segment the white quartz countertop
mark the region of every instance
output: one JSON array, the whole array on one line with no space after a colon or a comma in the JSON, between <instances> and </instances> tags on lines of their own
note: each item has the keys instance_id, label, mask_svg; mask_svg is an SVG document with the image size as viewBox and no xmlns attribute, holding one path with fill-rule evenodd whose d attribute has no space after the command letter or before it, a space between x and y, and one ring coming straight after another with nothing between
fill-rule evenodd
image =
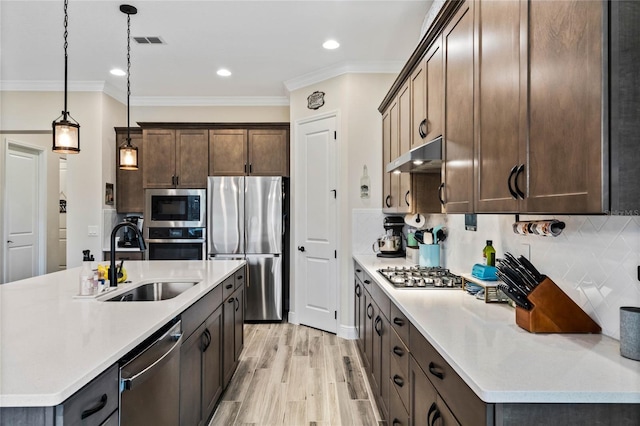
<instances>
[{"instance_id":1,"label":"white quartz countertop","mask_svg":"<svg viewBox=\"0 0 640 426\"><path fill-rule=\"evenodd\" d=\"M640 403L640 362L620 356L618 340L599 334L532 334L516 325L514 309L506 304L485 303L461 290L396 289L376 270L385 266L410 264L403 259L383 259L370 255L355 255L354 258L376 282L422 334L482 400L489 403Z\"/></svg>"},{"instance_id":2,"label":"white quartz countertop","mask_svg":"<svg viewBox=\"0 0 640 426\"><path fill-rule=\"evenodd\" d=\"M0 285L0 407L54 406L62 402L199 299L246 263L238 260L206 260L202 261L129 261L124 264L131 284L120 284L119 287L133 288L136 283L170 279L199 281L197 285L172 299L154 302L132 302L124 303L104 302L93 299L73 299L78 292L80 267L10 283Z\"/></svg>"}]
</instances>

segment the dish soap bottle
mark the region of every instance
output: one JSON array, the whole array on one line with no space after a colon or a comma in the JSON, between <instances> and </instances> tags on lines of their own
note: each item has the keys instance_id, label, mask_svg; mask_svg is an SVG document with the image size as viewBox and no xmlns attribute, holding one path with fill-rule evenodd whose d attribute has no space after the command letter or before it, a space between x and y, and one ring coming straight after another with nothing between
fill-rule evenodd
<instances>
[{"instance_id":1,"label":"dish soap bottle","mask_svg":"<svg viewBox=\"0 0 640 426\"><path fill-rule=\"evenodd\" d=\"M495 250L492 245L492 240L486 240L486 245L483 250L483 264L487 265L488 266L495 266Z\"/></svg>"},{"instance_id":2,"label":"dish soap bottle","mask_svg":"<svg viewBox=\"0 0 640 426\"><path fill-rule=\"evenodd\" d=\"M365 164L363 167L363 174L360 180L360 197L364 199L369 198L369 194L370 180L368 174L367 166Z\"/></svg>"},{"instance_id":3,"label":"dish soap bottle","mask_svg":"<svg viewBox=\"0 0 640 426\"><path fill-rule=\"evenodd\" d=\"M93 294L93 273L91 267L91 261L90 250L83 250L83 263L79 279L79 293L83 296L87 296Z\"/></svg>"}]
</instances>

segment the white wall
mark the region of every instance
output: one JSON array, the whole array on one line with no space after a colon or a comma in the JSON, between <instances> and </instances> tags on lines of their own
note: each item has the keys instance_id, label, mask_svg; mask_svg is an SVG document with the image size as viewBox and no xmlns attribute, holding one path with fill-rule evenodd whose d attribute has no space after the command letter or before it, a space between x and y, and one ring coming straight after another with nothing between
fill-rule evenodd
<instances>
[{"instance_id":1,"label":"white wall","mask_svg":"<svg viewBox=\"0 0 640 426\"><path fill-rule=\"evenodd\" d=\"M350 335L353 324L353 305L350 277L352 273L351 250L351 240L346 236L351 235L351 210L355 208L380 207L382 166L381 116L377 108L397 74L346 74L294 91L290 95L291 129L291 171L295 171L296 140L295 123L302 119L328 113L334 111L338 113L338 186L338 268L340 301L338 317L338 331L340 335ZM360 179L364 163L368 166L369 174L371 178L371 199L361 199L359 191ZM324 91L325 105L317 110L307 109L307 97L315 91ZM291 309L295 317L295 288L296 284L295 265L298 252L292 252L291 267ZM291 247L296 247L297 243L294 225L296 219L294 210L292 217ZM295 206L295 185L296 177L292 174L291 189L291 203Z\"/></svg>"}]
</instances>

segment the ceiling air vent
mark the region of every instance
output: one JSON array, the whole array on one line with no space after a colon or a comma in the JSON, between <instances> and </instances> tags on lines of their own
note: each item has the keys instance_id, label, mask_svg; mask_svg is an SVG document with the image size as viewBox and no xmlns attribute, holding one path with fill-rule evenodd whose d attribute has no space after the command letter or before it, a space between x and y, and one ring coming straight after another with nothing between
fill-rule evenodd
<instances>
[{"instance_id":1,"label":"ceiling air vent","mask_svg":"<svg viewBox=\"0 0 640 426\"><path fill-rule=\"evenodd\" d=\"M146 37L133 37L135 41L139 44L165 44L163 40L160 37L156 36L150 36Z\"/></svg>"}]
</instances>

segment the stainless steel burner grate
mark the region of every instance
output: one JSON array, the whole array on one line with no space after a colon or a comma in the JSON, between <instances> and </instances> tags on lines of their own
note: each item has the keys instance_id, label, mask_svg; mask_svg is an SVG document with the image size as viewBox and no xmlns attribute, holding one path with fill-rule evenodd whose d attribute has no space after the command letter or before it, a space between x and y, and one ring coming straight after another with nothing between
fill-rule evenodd
<instances>
[{"instance_id":1,"label":"stainless steel burner grate","mask_svg":"<svg viewBox=\"0 0 640 426\"><path fill-rule=\"evenodd\" d=\"M383 276L396 288L412 288L433 289L462 288L462 279L461 277L451 273L448 269L442 268L415 266L397 266L378 269L378 272Z\"/></svg>"}]
</instances>

